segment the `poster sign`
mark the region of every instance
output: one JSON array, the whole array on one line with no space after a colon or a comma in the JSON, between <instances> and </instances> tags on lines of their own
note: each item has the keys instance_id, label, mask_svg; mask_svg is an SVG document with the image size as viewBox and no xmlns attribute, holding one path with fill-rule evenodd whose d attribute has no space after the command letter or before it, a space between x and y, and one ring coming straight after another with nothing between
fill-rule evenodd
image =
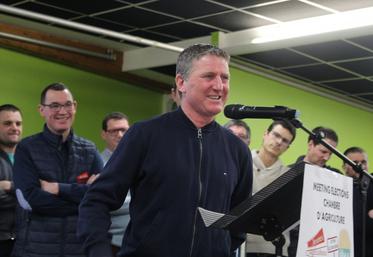
<instances>
[{"instance_id":1,"label":"poster sign","mask_svg":"<svg viewBox=\"0 0 373 257\"><path fill-rule=\"evenodd\" d=\"M354 257L353 226L353 207L352 203L353 185L351 178L317 166L305 165L302 199L300 226L299 237L297 252L297 257Z\"/></svg>"}]
</instances>

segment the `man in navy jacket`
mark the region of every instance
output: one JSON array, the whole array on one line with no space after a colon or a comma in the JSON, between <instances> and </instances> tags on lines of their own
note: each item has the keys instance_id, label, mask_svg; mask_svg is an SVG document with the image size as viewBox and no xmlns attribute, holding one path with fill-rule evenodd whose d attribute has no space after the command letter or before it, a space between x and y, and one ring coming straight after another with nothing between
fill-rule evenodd
<instances>
[{"instance_id":1,"label":"man in navy jacket","mask_svg":"<svg viewBox=\"0 0 373 257\"><path fill-rule=\"evenodd\" d=\"M17 197L21 207L18 214L17 225L17 238L13 254L14 257L67 257L71 256L78 257L84 257L82 243L76 236L76 230L78 215L78 206L89 186L96 178L103 165L101 158L94 144L89 141L74 134L72 130L72 126L76 111L77 103L66 86L60 83L55 83L48 86L42 91L39 111L46 121L43 131L24 139L18 144L15 155L14 174L14 180Z\"/></svg>"},{"instance_id":2,"label":"man in navy jacket","mask_svg":"<svg viewBox=\"0 0 373 257\"><path fill-rule=\"evenodd\" d=\"M226 213L242 201L250 196L252 184L252 161L248 148L241 140L214 121L215 116L223 110L229 92L229 55L215 46L198 44L185 49L178 57L175 82L182 95L180 109L132 126L123 138L106 166L104 171L87 192L80 206L78 233L85 241L85 247L89 257L111 257L110 241L106 234L111 222L109 212L121 206L129 189L131 190L130 219L118 256L165 257L185 257L189 256L202 257L227 257L244 241L244 234L232 234L224 230L206 228L197 209L199 207L222 213Z\"/></svg>"}]
</instances>

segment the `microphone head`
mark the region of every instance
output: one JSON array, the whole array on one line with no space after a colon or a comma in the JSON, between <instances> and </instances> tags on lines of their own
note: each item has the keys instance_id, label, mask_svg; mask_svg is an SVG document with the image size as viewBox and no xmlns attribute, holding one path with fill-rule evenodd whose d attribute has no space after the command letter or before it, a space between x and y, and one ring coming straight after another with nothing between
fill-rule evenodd
<instances>
[{"instance_id":1,"label":"microphone head","mask_svg":"<svg viewBox=\"0 0 373 257\"><path fill-rule=\"evenodd\" d=\"M242 119L246 117L242 116L245 114L241 111L246 107L244 105L238 104L229 104L231 105L227 105L224 109L224 114L227 118L234 119Z\"/></svg>"}]
</instances>

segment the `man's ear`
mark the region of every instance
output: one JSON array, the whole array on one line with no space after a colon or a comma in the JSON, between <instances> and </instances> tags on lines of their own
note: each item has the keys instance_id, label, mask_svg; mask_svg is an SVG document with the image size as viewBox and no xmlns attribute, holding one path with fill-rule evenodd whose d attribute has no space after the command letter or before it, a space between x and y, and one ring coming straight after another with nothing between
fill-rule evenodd
<instances>
[{"instance_id":1,"label":"man's ear","mask_svg":"<svg viewBox=\"0 0 373 257\"><path fill-rule=\"evenodd\" d=\"M44 117L43 112L43 111L45 107L41 104L39 104L37 108L38 108L38 113L39 111L40 116Z\"/></svg>"},{"instance_id":2,"label":"man's ear","mask_svg":"<svg viewBox=\"0 0 373 257\"><path fill-rule=\"evenodd\" d=\"M181 93L185 93L185 83L184 83L185 81L181 75L182 74L177 74L175 78L175 82L177 90L181 92Z\"/></svg>"},{"instance_id":3,"label":"man's ear","mask_svg":"<svg viewBox=\"0 0 373 257\"><path fill-rule=\"evenodd\" d=\"M107 136L105 131L103 129L101 132L101 137L106 143L106 136Z\"/></svg>"},{"instance_id":4,"label":"man's ear","mask_svg":"<svg viewBox=\"0 0 373 257\"><path fill-rule=\"evenodd\" d=\"M311 140L307 143L307 147L309 151L314 145L314 144L313 140Z\"/></svg>"}]
</instances>

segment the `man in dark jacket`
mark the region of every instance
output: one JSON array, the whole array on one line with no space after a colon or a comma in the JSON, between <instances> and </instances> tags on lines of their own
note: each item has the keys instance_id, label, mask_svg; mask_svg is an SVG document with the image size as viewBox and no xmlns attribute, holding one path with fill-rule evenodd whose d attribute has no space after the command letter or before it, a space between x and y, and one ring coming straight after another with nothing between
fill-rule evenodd
<instances>
[{"instance_id":1,"label":"man in dark jacket","mask_svg":"<svg viewBox=\"0 0 373 257\"><path fill-rule=\"evenodd\" d=\"M363 193L361 187L360 174L355 171L351 166L344 162L342 167L346 175L351 177L354 179L353 188L353 201L354 235L354 257L363 257L362 250L362 244L363 240L362 235L362 219L363 221L362 212L363 201L362 197ZM366 209L365 220L366 224L365 225L365 253L364 257L373 257L373 219L367 214L373 207L373 184L371 180L367 189ZM368 155L362 148L358 147L350 147L344 151L344 155L348 157L352 161L360 165L366 172L369 169L368 164Z\"/></svg>"},{"instance_id":2,"label":"man in dark jacket","mask_svg":"<svg viewBox=\"0 0 373 257\"><path fill-rule=\"evenodd\" d=\"M0 257L10 257L13 248L15 236L15 214L16 200L13 183L13 174L12 169L14 161L14 153L17 145L21 138L22 132L22 118L21 111L16 106L9 104L0 106Z\"/></svg>"},{"instance_id":3,"label":"man in dark jacket","mask_svg":"<svg viewBox=\"0 0 373 257\"><path fill-rule=\"evenodd\" d=\"M48 86L42 91L39 112L45 120L45 126L42 132L26 138L19 143L16 149L14 171L14 180L17 197L21 207L17 220L17 238L13 254L16 257L36 257L40 256L57 257L83 257L84 253L81 241L76 238L76 226L78 215L78 206L89 185L94 181L103 165L101 158L94 144L89 141L74 134L72 130L72 126L76 111L77 103L66 86L60 83L56 83Z\"/></svg>"},{"instance_id":4,"label":"man in dark jacket","mask_svg":"<svg viewBox=\"0 0 373 257\"><path fill-rule=\"evenodd\" d=\"M314 165L342 174L338 169L332 167L327 165L328 160L331 158L332 152L318 141L311 136L308 136L307 151L306 155L300 156L294 164L290 165L290 167L294 167L296 163L304 162ZM337 147L338 141L338 135L333 129L325 127L319 126L313 129L312 132L320 138L324 139L327 143L334 147ZM288 249L289 257L295 257L296 255L299 236L299 226L290 231L290 245Z\"/></svg>"},{"instance_id":5,"label":"man in dark jacket","mask_svg":"<svg viewBox=\"0 0 373 257\"><path fill-rule=\"evenodd\" d=\"M111 222L109 212L121 206L129 188L131 191L130 220L125 233L122 246L118 256L165 257L187 256L202 257L228 257L244 240L244 234L231 234L225 230L206 228L198 211L198 207L222 213L226 213L250 195L252 183L252 161L247 146L237 137L214 121L215 115L221 112L227 99L229 88L229 55L215 46L198 44L187 48L179 55L176 71L176 85L181 94L181 107L175 111L132 126L123 138L106 166L105 170L88 191L80 206L78 233L85 241L85 247L89 257L111 257L110 241L106 234Z\"/></svg>"}]
</instances>

